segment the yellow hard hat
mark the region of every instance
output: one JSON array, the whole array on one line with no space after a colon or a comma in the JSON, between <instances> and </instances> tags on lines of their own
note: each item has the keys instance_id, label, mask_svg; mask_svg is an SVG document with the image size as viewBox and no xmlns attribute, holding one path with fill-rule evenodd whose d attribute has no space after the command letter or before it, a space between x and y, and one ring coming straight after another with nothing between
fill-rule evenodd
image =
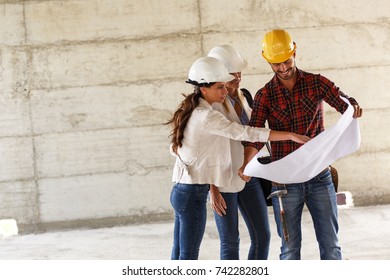
<instances>
[{"instance_id":1,"label":"yellow hard hat","mask_svg":"<svg viewBox=\"0 0 390 280\"><path fill-rule=\"evenodd\" d=\"M294 53L296 49L296 45L293 41L289 33L284 30L273 30L266 33L263 39L262 44L262 56L270 63L281 63L289 59Z\"/></svg>"}]
</instances>

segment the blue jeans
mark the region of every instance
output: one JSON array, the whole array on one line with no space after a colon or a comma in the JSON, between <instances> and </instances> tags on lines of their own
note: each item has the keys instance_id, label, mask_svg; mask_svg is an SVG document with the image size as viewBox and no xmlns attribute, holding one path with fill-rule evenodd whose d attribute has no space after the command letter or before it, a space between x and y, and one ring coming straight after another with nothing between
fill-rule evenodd
<instances>
[{"instance_id":1,"label":"blue jeans","mask_svg":"<svg viewBox=\"0 0 390 280\"><path fill-rule=\"evenodd\" d=\"M215 219L220 238L220 256L221 260L239 260L239 246L240 242L239 231L238 210L239 208L248 229L251 241L251 244L248 255L248 260L265 260L268 258L270 242L270 231L267 207L264 195L261 187L259 178L252 177L243 190L237 193L221 193L227 205L226 215L222 217L214 212Z\"/></svg>"},{"instance_id":2,"label":"blue jeans","mask_svg":"<svg viewBox=\"0 0 390 280\"><path fill-rule=\"evenodd\" d=\"M174 225L174 234L173 247L171 257L172 260L194 260L198 259L200 245L205 231L207 216L206 206L209 189L209 184L186 184L176 183L171 192L170 200L175 212Z\"/></svg>"},{"instance_id":3,"label":"blue jeans","mask_svg":"<svg viewBox=\"0 0 390 280\"><path fill-rule=\"evenodd\" d=\"M320 256L321 260L342 260L341 249L338 243L338 216L335 190L332 180L330 170L325 170L307 182L295 184L289 184L284 187L273 187L272 191L287 189L288 193L282 197L282 202L285 212L289 237L289 241L284 241L280 215L280 207L278 198L275 195L272 199L278 234L282 239L280 260L296 260L301 259L301 243L302 239L301 228L301 221L303 208L305 203L311 215L313 222L317 241L319 246Z\"/></svg>"}]
</instances>

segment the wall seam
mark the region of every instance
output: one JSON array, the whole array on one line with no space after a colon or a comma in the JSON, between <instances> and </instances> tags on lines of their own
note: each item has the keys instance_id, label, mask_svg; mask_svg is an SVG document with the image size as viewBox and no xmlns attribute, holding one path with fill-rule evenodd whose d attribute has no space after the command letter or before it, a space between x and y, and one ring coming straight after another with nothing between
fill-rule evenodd
<instances>
[{"instance_id":1,"label":"wall seam","mask_svg":"<svg viewBox=\"0 0 390 280\"><path fill-rule=\"evenodd\" d=\"M30 135L32 143L33 171L33 179L35 191L33 212L34 221L32 227L36 230L37 225L40 224L40 196L38 179L37 174L37 160L36 151L34 130L31 98L30 85L31 84L30 79L31 76L30 73L32 65L32 51L31 46L28 45L27 25L26 20L26 2L23 2L23 18L24 40L24 48L26 56L25 81L25 86L24 90L27 96L28 102L30 126L31 133Z\"/></svg>"},{"instance_id":2,"label":"wall seam","mask_svg":"<svg viewBox=\"0 0 390 280\"><path fill-rule=\"evenodd\" d=\"M201 0L198 0L197 3L198 9L199 29L199 33L200 50L203 56L204 53L203 40L203 33L202 22L201 5Z\"/></svg>"}]
</instances>

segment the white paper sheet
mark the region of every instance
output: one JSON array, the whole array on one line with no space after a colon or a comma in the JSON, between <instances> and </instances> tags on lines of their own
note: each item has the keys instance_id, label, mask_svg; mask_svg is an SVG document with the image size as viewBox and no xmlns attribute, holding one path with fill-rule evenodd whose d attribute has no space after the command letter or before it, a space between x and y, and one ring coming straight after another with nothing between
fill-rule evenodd
<instances>
[{"instance_id":1,"label":"white paper sheet","mask_svg":"<svg viewBox=\"0 0 390 280\"><path fill-rule=\"evenodd\" d=\"M347 99L340 97L349 105L347 109L335 125L327 129L292 153L281 159L268 164L262 164L257 161L259 154L254 157L247 165L243 173L248 176L264 178L282 184L301 183L309 180L318 174L328 166L340 158L353 153L358 150L361 140L359 125L358 120L353 118L354 109Z\"/></svg>"}]
</instances>

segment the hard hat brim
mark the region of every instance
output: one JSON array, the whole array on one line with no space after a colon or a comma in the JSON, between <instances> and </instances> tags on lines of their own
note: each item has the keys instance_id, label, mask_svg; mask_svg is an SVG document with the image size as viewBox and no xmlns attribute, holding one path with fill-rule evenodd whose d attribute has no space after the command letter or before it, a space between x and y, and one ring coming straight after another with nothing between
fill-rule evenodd
<instances>
[{"instance_id":1,"label":"hard hat brim","mask_svg":"<svg viewBox=\"0 0 390 280\"><path fill-rule=\"evenodd\" d=\"M285 53L281 55L277 55L271 58L264 55L264 51L262 51L262 55L265 60L270 63L281 63L286 61L292 57L296 50L296 45L294 42L294 47L292 51L288 53Z\"/></svg>"},{"instance_id":2,"label":"hard hat brim","mask_svg":"<svg viewBox=\"0 0 390 280\"><path fill-rule=\"evenodd\" d=\"M227 76L220 77L216 80L218 81L212 81L208 82L204 81L205 82L199 82L188 79L184 82L197 86L199 86L203 84L213 83L220 82L229 82L235 79L235 76L234 76L230 74L225 75Z\"/></svg>"},{"instance_id":3,"label":"hard hat brim","mask_svg":"<svg viewBox=\"0 0 390 280\"><path fill-rule=\"evenodd\" d=\"M227 82L231 81L235 79L235 76L231 75L232 74L227 74L227 75L220 78L222 79L215 82Z\"/></svg>"}]
</instances>

